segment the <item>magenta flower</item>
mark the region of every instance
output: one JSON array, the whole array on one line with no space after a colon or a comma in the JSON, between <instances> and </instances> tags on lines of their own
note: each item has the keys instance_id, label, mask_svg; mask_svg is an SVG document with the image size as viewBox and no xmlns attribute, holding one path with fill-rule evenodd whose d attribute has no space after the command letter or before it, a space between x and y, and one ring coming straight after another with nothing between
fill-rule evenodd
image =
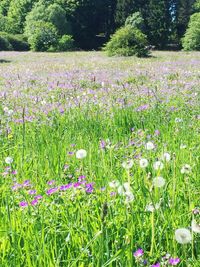
<instances>
[{"instance_id":1,"label":"magenta flower","mask_svg":"<svg viewBox=\"0 0 200 267\"><path fill-rule=\"evenodd\" d=\"M35 200L31 201L31 205L34 206L38 204L38 200L37 199L33 199Z\"/></svg>"},{"instance_id":2,"label":"magenta flower","mask_svg":"<svg viewBox=\"0 0 200 267\"><path fill-rule=\"evenodd\" d=\"M36 194L36 190L31 190L27 193L30 195L35 195Z\"/></svg>"},{"instance_id":3,"label":"magenta flower","mask_svg":"<svg viewBox=\"0 0 200 267\"><path fill-rule=\"evenodd\" d=\"M51 180L46 183L49 185L53 185L55 182L55 180Z\"/></svg>"},{"instance_id":4,"label":"magenta flower","mask_svg":"<svg viewBox=\"0 0 200 267\"><path fill-rule=\"evenodd\" d=\"M29 187L30 185L30 180L25 180L23 183L23 187Z\"/></svg>"},{"instance_id":5,"label":"magenta flower","mask_svg":"<svg viewBox=\"0 0 200 267\"><path fill-rule=\"evenodd\" d=\"M44 198L40 195L38 195L33 198L37 200Z\"/></svg>"},{"instance_id":6,"label":"magenta flower","mask_svg":"<svg viewBox=\"0 0 200 267\"><path fill-rule=\"evenodd\" d=\"M19 206L22 207L27 207L28 206L28 202L23 201L19 203Z\"/></svg>"},{"instance_id":7,"label":"magenta flower","mask_svg":"<svg viewBox=\"0 0 200 267\"><path fill-rule=\"evenodd\" d=\"M87 194L88 193L92 193L94 191L94 187L93 184L95 183L89 183L85 185L86 189Z\"/></svg>"},{"instance_id":8,"label":"magenta flower","mask_svg":"<svg viewBox=\"0 0 200 267\"><path fill-rule=\"evenodd\" d=\"M106 147L106 142L103 140L101 140L100 143L100 147L101 149L105 149Z\"/></svg>"},{"instance_id":9,"label":"magenta flower","mask_svg":"<svg viewBox=\"0 0 200 267\"><path fill-rule=\"evenodd\" d=\"M79 187L81 184L80 182L75 182L77 183L74 183L73 187L74 185L74 189L75 188Z\"/></svg>"},{"instance_id":10,"label":"magenta flower","mask_svg":"<svg viewBox=\"0 0 200 267\"><path fill-rule=\"evenodd\" d=\"M152 267L160 267L161 266L160 263L156 263L152 265L150 266Z\"/></svg>"},{"instance_id":11,"label":"magenta flower","mask_svg":"<svg viewBox=\"0 0 200 267\"><path fill-rule=\"evenodd\" d=\"M60 186L60 190L63 191L64 191L72 187L74 185L71 183L68 184Z\"/></svg>"},{"instance_id":12,"label":"magenta flower","mask_svg":"<svg viewBox=\"0 0 200 267\"><path fill-rule=\"evenodd\" d=\"M180 259L178 258L170 258L169 261L168 261L170 265L177 265L180 261Z\"/></svg>"},{"instance_id":13,"label":"magenta flower","mask_svg":"<svg viewBox=\"0 0 200 267\"><path fill-rule=\"evenodd\" d=\"M139 257L143 256L144 252L143 249L140 248L136 250L133 254L133 255L135 258L139 258Z\"/></svg>"},{"instance_id":14,"label":"magenta flower","mask_svg":"<svg viewBox=\"0 0 200 267\"><path fill-rule=\"evenodd\" d=\"M58 191L58 188L51 188L47 190L46 193L47 195L51 195L57 191Z\"/></svg>"}]
</instances>

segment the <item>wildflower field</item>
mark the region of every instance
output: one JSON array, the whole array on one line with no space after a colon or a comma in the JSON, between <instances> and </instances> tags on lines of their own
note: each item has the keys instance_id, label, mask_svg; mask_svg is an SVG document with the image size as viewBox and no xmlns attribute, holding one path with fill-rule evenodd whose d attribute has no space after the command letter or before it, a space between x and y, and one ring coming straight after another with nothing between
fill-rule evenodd
<instances>
[{"instance_id":1,"label":"wildflower field","mask_svg":"<svg viewBox=\"0 0 200 267\"><path fill-rule=\"evenodd\" d=\"M140 59L134 57L126 58L108 58L102 52L44 53L34 53L0 52L0 267L7 267L123 267L136 266L159 267L163 266L200 267L200 53L168 52L154 52L152 58Z\"/></svg>"}]
</instances>

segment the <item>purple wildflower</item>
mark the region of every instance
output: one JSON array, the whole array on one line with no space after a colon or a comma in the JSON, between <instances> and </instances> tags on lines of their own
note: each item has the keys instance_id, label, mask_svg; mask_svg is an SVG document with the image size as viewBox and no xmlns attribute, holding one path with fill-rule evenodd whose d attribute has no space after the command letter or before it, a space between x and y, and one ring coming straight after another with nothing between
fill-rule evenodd
<instances>
[{"instance_id":1,"label":"purple wildflower","mask_svg":"<svg viewBox=\"0 0 200 267\"><path fill-rule=\"evenodd\" d=\"M157 136L160 135L160 131L159 130L155 130L154 134Z\"/></svg>"},{"instance_id":2,"label":"purple wildflower","mask_svg":"<svg viewBox=\"0 0 200 267\"><path fill-rule=\"evenodd\" d=\"M55 182L55 180L51 180L46 183L49 185L53 185Z\"/></svg>"},{"instance_id":3,"label":"purple wildflower","mask_svg":"<svg viewBox=\"0 0 200 267\"><path fill-rule=\"evenodd\" d=\"M169 261L168 261L170 265L177 265L180 261L180 259L178 258L170 258Z\"/></svg>"},{"instance_id":4,"label":"purple wildflower","mask_svg":"<svg viewBox=\"0 0 200 267\"><path fill-rule=\"evenodd\" d=\"M63 191L64 191L72 187L73 184L71 183L68 184L60 186L60 190Z\"/></svg>"},{"instance_id":5,"label":"purple wildflower","mask_svg":"<svg viewBox=\"0 0 200 267\"><path fill-rule=\"evenodd\" d=\"M31 205L34 206L38 204L38 199L35 199L31 201Z\"/></svg>"},{"instance_id":6,"label":"purple wildflower","mask_svg":"<svg viewBox=\"0 0 200 267\"><path fill-rule=\"evenodd\" d=\"M71 151L69 152L68 153L69 156L73 156L74 154L75 153Z\"/></svg>"},{"instance_id":7,"label":"purple wildflower","mask_svg":"<svg viewBox=\"0 0 200 267\"><path fill-rule=\"evenodd\" d=\"M36 194L36 190L31 190L27 193L30 195L35 195Z\"/></svg>"},{"instance_id":8,"label":"purple wildflower","mask_svg":"<svg viewBox=\"0 0 200 267\"><path fill-rule=\"evenodd\" d=\"M67 170L69 167L69 165L67 164L64 165L64 170Z\"/></svg>"},{"instance_id":9,"label":"purple wildflower","mask_svg":"<svg viewBox=\"0 0 200 267\"><path fill-rule=\"evenodd\" d=\"M19 206L22 207L27 207L28 206L28 202L23 201L19 203Z\"/></svg>"},{"instance_id":10,"label":"purple wildflower","mask_svg":"<svg viewBox=\"0 0 200 267\"><path fill-rule=\"evenodd\" d=\"M18 174L17 173L17 170L13 170L11 173L14 175Z\"/></svg>"},{"instance_id":11,"label":"purple wildflower","mask_svg":"<svg viewBox=\"0 0 200 267\"><path fill-rule=\"evenodd\" d=\"M38 195L33 198L37 200L44 198L40 195Z\"/></svg>"},{"instance_id":12,"label":"purple wildflower","mask_svg":"<svg viewBox=\"0 0 200 267\"><path fill-rule=\"evenodd\" d=\"M135 110L139 112L139 111L143 111L148 109L149 107L149 105L147 104L145 104L140 106Z\"/></svg>"},{"instance_id":13,"label":"purple wildflower","mask_svg":"<svg viewBox=\"0 0 200 267\"><path fill-rule=\"evenodd\" d=\"M51 188L47 190L46 193L48 195L50 195L56 192L57 190L58 192L58 188Z\"/></svg>"},{"instance_id":14,"label":"purple wildflower","mask_svg":"<svg viewBox=\"0 0 200 267\"><path fill-rule=\"evenodd\" d=\"M80 182L86 179L86 176L82 175L78 177L78 182Z\"/></svg>"},{"instance_id":15,"label":"purple wildflower","mask_svg":"<svg viewBox=\"0 0 200 267\"><path fill-rule=\"evenodd\" d=\"M160 267L161 266L159 262L157 263L156 263L150 266L153 267Z\"/></svg>"},{"instance_id":16,"label":"purple wildflower","mask_svg":"<svg viewBox=\"0 0 200 267\"><path fill-rule=\"evenodd\" d=\"M29 187L30 185L30 180L25 180L23 183L23 187Z\"/></svg>"},{"instance_id":17,"label":"purple wildflower","mask_svg":"<svg viewBox=\"0 0 200 267\"><path fill-rule=\"evenodd\" d=\"M106 142L103 140L101 140L100 143L100 147L101 149L105 149L106 147Z\"/></svg>"},{"instance_id":18,"label":"purple wildflower","mask_svg":"<svg viewBox=\"0 0 200 267\"><path fill-rule=\"evenodd\" d=\"M110 193L110 196L115 196L117 193L113 191L113 192Z\"/></svg>"},{"instance_id":19,"label":"purple wildflower","mask_svg":"<svg viewBox=\"0 0 200 267\"><path fill-rule=\"evenodd\" d=\"M93 183L89 183L85 185L86 189L87 194L88 193L92 193L94 190Z\"/></svg>"},{"instance_id":20,"label":"purple wildflower","mask_svg":"<svg viewBox=\"0 0 200 267\"><path fill-rule=\"evenodd\" d=\"M80 182L75 182L77 183L74 183L73 187L74 185L74 189L75 188L79 187L81 184Z\"/></svg>"},{"instance_id":21,"label":"purple wildflower","mask_svg":"<svg viewBox=\"0 0 200 267\"><path fill-rule=\"evenodd\" d=\"M139 257L143 256L144 252L143 249L140 248L136 250L133 254L133 255L135 258L139 258Z\"/></svg>"},{"instance_id":22,"label":"purple wildflower","mask_svg":"<svg viewBox=\"0 0 200 267\"><path fill-rule=\"evenodd\" d=\"M17 183L16 183L12 186L12 190L15 191L22 187L22 185Z\"/></svg>"}]
</instances>

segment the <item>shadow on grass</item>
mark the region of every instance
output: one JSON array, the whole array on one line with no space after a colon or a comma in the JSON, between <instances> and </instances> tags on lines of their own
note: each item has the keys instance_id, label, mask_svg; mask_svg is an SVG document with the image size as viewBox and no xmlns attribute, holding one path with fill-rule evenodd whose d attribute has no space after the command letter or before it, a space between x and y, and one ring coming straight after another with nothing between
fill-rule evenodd
<instances>
[{"instance_id":1,"label":"shadow on grass","mask_svg":"<svg viewBox=\"0 0 200 267\"><path fill-rule=\"evenodd\" d=\"M0 59L0 63L10 63L11 61L10 60Z\"/></svg>"}]
</instances>

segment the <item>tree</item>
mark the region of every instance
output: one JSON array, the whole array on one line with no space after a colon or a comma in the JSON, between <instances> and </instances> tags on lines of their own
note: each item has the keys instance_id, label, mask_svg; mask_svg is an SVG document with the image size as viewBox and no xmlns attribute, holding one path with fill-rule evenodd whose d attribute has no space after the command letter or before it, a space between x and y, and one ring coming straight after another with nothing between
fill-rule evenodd
<instances>
[{"instance_id":1,"label":"tree","mask_svg":"<svg viewBox=\"0 0 200 267\"><path fill-rule=\"evenodd\" d=\"M25 33L27 37L32 50L37 51L47 51L57 46L58 42L58 35L57 31L55 27L52 23L41 21L34 21L32 24L25 28Z\"/></svg>"},{"instance_id":2,"label":"tree","mask_svg":"<svg viewBox=\"0 0 200 267\"><path fill-rule=\"evenodd\" d=\"M8 22L7 27L7 31L11 33L17 34L18 33L23 33L25 20L27 13L30 12L33 6L37 1L38 0L12 0L9 7L7 15Z\"/></svg>"},{"instance_id":3,"label":"tree","mask_svg":"<svg viewBox=\"0 0 200 267\"><path fill-rule=\"evenodd\" d=\"M179 40L182 38L187 28L190 17L194 10L193 7L195 0L176 0L176 29Z\"/></svg>"},{"instance_id":4,"label":"tree","mask_svg":"<svg viewBox=\"0 0 200 267\"><path fill-rule=\"evenodd\" d=\"M54 25L60 35L66 34L70 34L71 33L70 24L67 20L66 17L66 13L64 9L59 4L53 3L51 2L53 1L46 1L40 0L32 9L30 13L26 16L26 30L27 32L27 28L32 27L31 25L35 22L37 21L41 21L48 22Z\"/></svg>"},{"instance_id":5,"label":"tree","mask_svg":"<svg viewBox=\"0 0 200 267\"><path fill-rule=\"evenodd\" d=\"M159 48L164 48L167 44L169 40L169 38L171 27L171 19L170 8L170 4L168 0L159 0L161 1L154 0L150 0L149 5L149 11L147 17L147 26L146 24L147 29L148 37L150 44L157 46Z\"/></svg>"},{"instance_id":6,"label":"tree","mask_svg":"<svg viewBox=\"0 0 200 267\"><path fill-rule=\"evenodd\" d=\"M188 28L183 39L183 46L184 50L196 50L200 51L200 12L196 13L191 16Z\"/></svg>"}]
</instances>

